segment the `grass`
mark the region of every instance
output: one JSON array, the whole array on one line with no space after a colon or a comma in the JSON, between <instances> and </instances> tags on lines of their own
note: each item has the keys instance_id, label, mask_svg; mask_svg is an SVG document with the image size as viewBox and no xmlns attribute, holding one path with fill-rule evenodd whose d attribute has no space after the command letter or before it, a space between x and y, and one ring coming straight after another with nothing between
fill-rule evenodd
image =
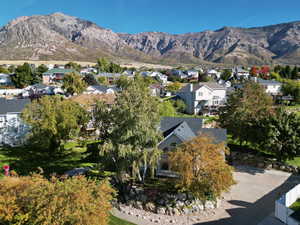
<instances>
[{"instance_id":1,"label":"grass","mask_svg":"<svg viewBox=\"0 0 300 225\"><path fill-rule=\"evenodd\" d=\"M286 161L286 163L293 166L297 166L300 167L300 157L296 157L292 160L290 160Z\"/></svg>"},{"instance_id":2,"label":"grass","mask_svg":"<svg viewBox=\"0 0 300 225\"><path fill-rule=\"evenodd\" d=\"M131 223L116 217L112 215L111 214L110 219L108 225L136 225L132 223Z\"/></svg>"},{"instance_id":3,"label":"grass","mask_svg":"<svg viewBox=\"0 0 300 225\"><path fill-rule=\"evenodd\" d=\"M87 163L84 159L85 157L83 153L86 151L86 147L81 146L75 142L69 142L64 145L64 151L55 157L50 159L44 152L38 152L28 147L0 148L0 164L1 168L4 164L9 164L12 170L15 170L18 174L23 175L27 175L34 171L38 171L39 167L43 169L45 176L53 173L62 174L67 171L71 169L81 167L92 166L92 163Z\"/></svg>"},{"instance_id":4,"label":"grass","mask_svg":"<svg viewBox=\"0 0 300 225\"><path fill-rule=\"evenodd\" d=\"M300 199L296 199L298 200L294 202L289 208L295 211L296 211L300 210Z\"/></svg>"}]
</instances>

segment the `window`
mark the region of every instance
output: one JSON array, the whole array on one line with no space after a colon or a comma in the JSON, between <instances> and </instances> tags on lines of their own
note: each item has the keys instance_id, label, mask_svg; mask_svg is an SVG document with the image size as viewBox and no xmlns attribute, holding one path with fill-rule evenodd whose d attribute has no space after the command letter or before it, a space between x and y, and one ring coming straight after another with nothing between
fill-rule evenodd
<instances>
[{"instance_id":1,"label":"window","mask_svg":"<svg viewBox=\"0 0 300 225\"><path fill-rule=\"evenodd\" d=\"M218 105L219 103L219 101L217 100L215 101L213 101L213 105Z\"/></svg>"},{"instance_id":2,"label":"window","mask_svg":"<svg viewBox=\"0 0 300 225\"><path fill-rule=\"evenodd\" d=\"M199 92L198 94L199 96L203 96L203 92Z\"/></svg>"},{"instance_id":3,"label":"window","mask_svg":"<svg viewBox=\"0 0 300 225\"><path fill-rule=\"evenodd\" d=\"M169 170L169 166L167 162L163 162L165 163L162 163L161 168L161 170Z\"/></svg>"}]
</instances>

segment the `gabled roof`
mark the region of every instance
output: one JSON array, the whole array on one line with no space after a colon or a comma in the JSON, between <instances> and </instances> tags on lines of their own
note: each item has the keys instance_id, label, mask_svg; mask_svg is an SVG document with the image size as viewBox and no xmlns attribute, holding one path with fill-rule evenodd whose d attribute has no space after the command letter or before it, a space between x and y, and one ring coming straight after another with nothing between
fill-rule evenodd
<instances>
[{"instance_id":1,"label":"gabled roof","mask_svg":"<svg viewBox=\"0 0 300 225\"><path fill-rule=\"evenodd\" d=\"M24 109L26 105L30 103L30 99L10 99L0 98L0 114L15 113L21 113L23 109Z\"/></svg>"},{"instance_id":2,"label":"gabled roof","mask_svg":"<svg viewBox=\"0 0 300 225\"><path fill-rule=\"evenodd\" d=\"M192 89L193 91L191 92L194 92L200 88L205 86L212 90L226 90L226 87L223 86L215 82L199 82L201 83L193 84L189 84L180 89L179 92L190 92L191 88L192 85Z\"/></svg>"},{"instance_id":3,"label":"gabled roof","mask_svg":"<svg viewBox=\"0 0 300 225\"><path fill-rule=\"evenodd\" d=\"M215 142L218 143L225 142L227 139L227 131L226 129L216 128L203 128L200 130L200 134L205 134L215 138Z\"/></svg>"},{"instance_id":4,"label":"gabled roof","mask_svg":"<svg viewBox=\"0 0 300 225\"><path fill-rule=\"evenodd\" d=\"M188 125L194 134L197 134L202 127L203 123L203 120L199 118L194 118L176 117L163 117L160 123L160 129L164 136L166 136L172 132L180 125L184 122Z\"/></svg>"},{"instance_id":5,"label":"gabled roof","mask_svg":"<svg viewBox=\"0 0 300 225\"><path fill-rule=\"evenodd\" d=\"M117 92L118 90L119 89L115 86L98 85L97 85L92 85L88 87L88 88L90 87L101 92L105 93L108 91L106 90L112 89L112 90Z\"/></svg>"},{"instance_id":6,"label":"gabled roof","mask_svg":"<svg viewBox=\"0 0 300 225\"><path fill-rule=\"evenodd\" d=\"M67 69L53 68L55 69L48 70L48 71L43 73L43 75L49 74L60 73L64 73L62 74L69 73L73 72L77 73L79 73L72 69Z\"/></svg>"}]
</instances>

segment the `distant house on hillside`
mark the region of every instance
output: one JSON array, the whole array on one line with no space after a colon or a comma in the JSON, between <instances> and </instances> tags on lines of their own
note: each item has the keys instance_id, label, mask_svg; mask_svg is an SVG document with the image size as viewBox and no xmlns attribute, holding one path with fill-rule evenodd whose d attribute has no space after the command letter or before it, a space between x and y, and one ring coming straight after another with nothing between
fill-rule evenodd
<instances>
[{"instance_id":1,"label":"distant house on hillside","mask_svg":"<svg viewBox=\"0 0 300 225\"><path fill-rule=\"evenodd\" d=\"M226 101L226 87L222 86L217 83L213 82L203 82L201 83L193 84L189 84L184 87L178 91L177 95L186 103L187 107L187 113L192 114L199 114L199 113L204 111L205 110L215 110L219 108L217 107L224 105Z\"/></svg>"},{"instance_id":2,"label":"distant house on hillside","mask_svg":"<svg viewBox=\"0 0 300 225\"><path fill-rule=\"evenodd\" d=\"M251 79L255 82L256 82L265 88L266 92L266 93L271 95L276 96L281 94L282 85L283 84L275 80L266 80L259 78L254 77L254 78Z\"/></svg>"},{"instance_id":3,"label":"distant house on hillside","mask_svg":"<svg viewBox=\"0 0 300 225\"><path fill-rule=\"evenodd\" d=\"M76 71L72 69L67 69L55 68L43 73L43 84L47 85L55 83L61 83L63 79L65 74L75 72L73 73L77 73Z\"/></svg>"},{"instance_id":4,"label":"distant house on hillside","mask_svg":"<svg viewBox=\"0 0 300 225\"><path fill-rule=\"evenodd\" d=\"M20 116L21 113L25 106L30 103L30 99L10 99L0 98L0 146L2 145L6 145L15 146L21 144L25 141L25 137L28 131L28 126L27 126L21 121Z\"/></svg>"},{"instance_id":5,"label":"distant house on hillside","mask_svg":"<svg viewBox=\"0 0 300 225\"><path fill-rule=\"evenodd\" d=\"M179 145L194 138L199 135L204 134L211 136L215 141L217 143L226 142L227 138L227 133L225 129L209 128L203 128L203 120L198 118L193 118L167 117L163 117L160 123L160 131L162 132L164 139L159 143L158 148L163 150L163 154L158 166L157 174L163 176L168 174L169 169L167 153L175 148Z\"/></svg>"},{"instance_id":6,"label":"distant house on hillside","mask_svg":"<svg viewBox=\"0 0 300 225\"><path fill-rule=\"evenodd\" d=\"M1 72L0 77L0 87L3 86L8 86L13 85L11 78L9 74L2 74Z\"/></svg>"},{"instance_id":7,"label":"distant house on hillside","mask_svg":"<svg viewBox=\"0 0 300 225\"><path fill-rule=\"evenodd\" d=\"M237 67L232 70L232 71L235 77L239 80L245 79L249 79L250 74L249 71L243 69L239 67Z\"/></svg>"}]
</instances>

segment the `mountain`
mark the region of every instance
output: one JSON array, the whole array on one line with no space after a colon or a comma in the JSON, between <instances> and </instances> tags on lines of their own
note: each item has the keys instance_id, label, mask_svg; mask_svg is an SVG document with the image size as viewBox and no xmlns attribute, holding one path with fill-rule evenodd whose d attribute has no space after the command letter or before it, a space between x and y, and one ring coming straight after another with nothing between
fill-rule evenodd
<instances>
[{"instance_id":1,"label":"mountain","mask_svg":"<svg viewBox=\"0 0 300 225\"><path fill-rule=\"evenodd\" d=\"M248 28L224 27L215 31L207 31L177 35L159 32L148 32L133 34L116 33L108 29L100 27L94 23L60 13L55 13L50 15L43 15L17 18L0 29L0 59L67 60L93 60L102 56L139 61L173 63L198 63L207 61L228 64L258 64L277 63L300 64L300 22L294 22L262 27Z\"/></svg>"}]
</instances>

